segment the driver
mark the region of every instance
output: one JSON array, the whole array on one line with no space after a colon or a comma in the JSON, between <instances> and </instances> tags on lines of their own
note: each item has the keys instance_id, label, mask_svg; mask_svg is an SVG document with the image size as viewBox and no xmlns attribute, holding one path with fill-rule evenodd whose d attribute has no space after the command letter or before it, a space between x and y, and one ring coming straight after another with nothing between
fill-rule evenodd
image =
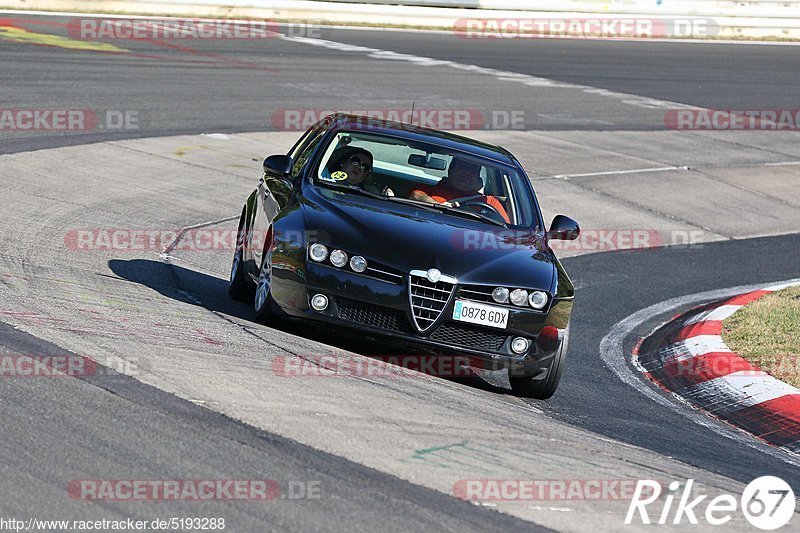
<instances>
[{"instance_id":1,"label":"driver","mask_svg":"<svg viewBox=\"0 0 800 533\"><path fill-rule=\"evenodd\" d=\"M409 199L431 203L440 203L447 206L458 207L462 205L468 208L469 201L467 199L486 203L497 211L508 224L510 220L500 201L495 197L488 195L484 195L479 191L483 184L480 176L481 166L463 159L453 157L447 176L434 186L420 185L410 193Z\"/></svg>"}]
</instances>

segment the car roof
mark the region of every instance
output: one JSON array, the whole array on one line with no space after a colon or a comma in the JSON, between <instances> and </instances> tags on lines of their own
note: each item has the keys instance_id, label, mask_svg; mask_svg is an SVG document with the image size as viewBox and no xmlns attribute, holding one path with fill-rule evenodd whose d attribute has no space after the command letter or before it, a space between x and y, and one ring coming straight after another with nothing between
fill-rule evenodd
<instances>
[{"instance_id":1,"label":"car roof","mask_svg":"<svg viewBox=\"0 0 800 533\"><path fill-rule=\"evenodd\" d=\"M328 115L333 121L329 129L344 130L365 130L371 133L384 134L419 142L430 142L446 148L461 151L497 161L508 165L517 166L516 161L512 154L502 147L448 132L405 123L366 116L342 113Z\"/></svg>"}]
</instances>

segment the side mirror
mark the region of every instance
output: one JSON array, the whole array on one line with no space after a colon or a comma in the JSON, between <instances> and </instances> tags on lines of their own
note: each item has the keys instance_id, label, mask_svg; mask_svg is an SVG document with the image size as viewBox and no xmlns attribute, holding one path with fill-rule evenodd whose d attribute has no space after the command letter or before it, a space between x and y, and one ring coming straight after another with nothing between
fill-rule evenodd
<instances>
[{"instance_id":1,"label":"side mirror","mask_svg":"<svg viewBox=\"0 0 800 533\"><path fill-rule=\"evenodd\" d=\"M576 221L564 215L556 215L553 220L547 234L548 239L574 240L577 239L580 234L580 227Z\"/></svg>"},{"instance_id":2,"label":"side mirror","mask_svg":"<svg viewBox=\"0 0 800 533\"><path fill-rule=\"evenodd\" d=\"M289 178L292 168L292 161L291 157L284 155L273 155L266 158L263 163L264 171L268 176L278 178Z\"/></svg>"}]
</instances>

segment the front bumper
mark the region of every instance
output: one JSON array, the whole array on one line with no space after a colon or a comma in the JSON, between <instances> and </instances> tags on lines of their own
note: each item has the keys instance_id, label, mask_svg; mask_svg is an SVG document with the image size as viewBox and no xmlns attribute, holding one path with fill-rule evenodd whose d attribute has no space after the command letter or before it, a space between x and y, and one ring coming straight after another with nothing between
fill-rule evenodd
<instances>
[{"instance_id":1,"label":"front bumper","mask_svg":"<svg viewBox=\"0 0 800 533\"><path fill-rule=\"evenodd\" d=\"M430 352L444 355L477 357L489 368L524 367L526 374L536 374L540 369L547 367L560 348L571 312L572 299L555 300L545 312L510 308L506 329L493 328L452 320L453 310L460 286L456 287L437 324L423 334L416 329L410 313L408 281L406 276L401 282L392 283L369 276L314 263L307 263L302 277L287 271L273 271L273 297L278 305L289 317L313 320L350 328L426 349ZM329 306L321 311L313 310L308 303L314 294L322 294L328 297ZM511 349L511 340L516 337L524 337L530 341L526 353L516 354Z\"/></svg>"}]
</instances>

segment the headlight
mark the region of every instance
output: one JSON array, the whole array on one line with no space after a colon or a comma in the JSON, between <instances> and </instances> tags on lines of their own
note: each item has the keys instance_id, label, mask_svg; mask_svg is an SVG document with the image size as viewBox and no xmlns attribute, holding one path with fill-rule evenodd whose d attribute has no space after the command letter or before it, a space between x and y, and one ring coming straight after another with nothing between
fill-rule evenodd
<instances>
[{"instance_id":1,"label":"headlight","mask_svg":"<svg viewBox=\"0 0 800 533\"><path fill-rule=\"evenodd\" d=\"M543 309L546 305L548 301L548 297L546 293L542 291L534 291L529 295L528 300L531 307L538 310Z\"/></svg>"},{"instance_id":2,"label":"headlight","mask_svg":"<svg viewBox=\"0 0 800 533\"><path fill-rule=\"evenodd\" d=\"M524 306L528 298L528 292L522 289L516 289L510 293L510 299L513 304L519 306Z\"/></svg>"},{"instance_id":3,"label":"headlight","mask_svg":"<svg viewBox=\"0 0 800 533\"><path fill-rule=\"evenodd\" d=\"M330 253L330 261L334 266L341 267L347 264L348 258L347 254L341 250L337 249Z\"/></svg>"},{"instance_id":4,"label":"headlight","mask_svg":"<svg viewBox=\"0 0 800 533\"><path fill-rule=\"evenodd\" d=\"M504 303L508 302L509 296L509 290L504 287L496 287L492 292L492 297L496 303Z\"/></svg>"},{"instance_id":5,"label":"headlight","mask_svg":"<svg viewBox=\"0 0 800 533\"><path fill-rule=\"evenodd\" d=\"M328 254L328 249L324 245L317 243L312 244L309 250L309 255L311 259L318 262L322 262L327 258Z\"/></svg>"},{"instance_id":6,"label":"headlight","mask_svg":"<svg viewBox=\"0 0 800 533\"><path fill-rule=\"evenodd\" d=\"M352 269L356 272L364 272L367 267L367 261L361 256L353 256L350 260L349 264Z\"/></svg>"}]
</instances>

